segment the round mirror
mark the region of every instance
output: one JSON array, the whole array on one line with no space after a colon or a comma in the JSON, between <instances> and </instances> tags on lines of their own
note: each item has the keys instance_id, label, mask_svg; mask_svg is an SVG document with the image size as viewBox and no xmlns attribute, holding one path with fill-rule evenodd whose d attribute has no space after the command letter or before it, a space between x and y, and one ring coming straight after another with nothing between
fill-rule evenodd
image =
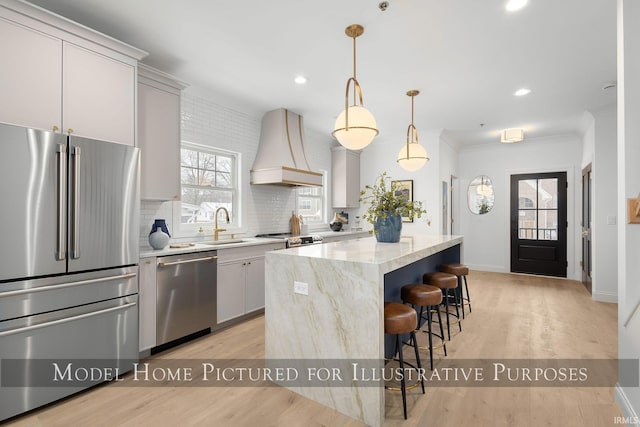
<instances>
[{"instance_id":1,"label":"round mirror","mask_svg":"<svg viewBox=\"0 0 640 427\"><path fill-rule=\"evenodd\" d=\"M488 213L493 208L494 202L494 194L492 182L488 176L482 175L472 180L468 188L468 204L469 208L472 213L480 215Z\"/></svg>"}]
</instances>

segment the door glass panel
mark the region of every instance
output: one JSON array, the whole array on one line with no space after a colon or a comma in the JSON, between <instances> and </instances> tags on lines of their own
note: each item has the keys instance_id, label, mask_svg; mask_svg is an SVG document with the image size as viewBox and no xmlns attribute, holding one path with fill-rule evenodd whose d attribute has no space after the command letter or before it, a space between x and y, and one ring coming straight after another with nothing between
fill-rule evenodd
<instances>
[{"instance_id":1,"label":"door glass panel","mask_svg":"<svg viewBox=\"0 0 640 427\"><path fill-rule=\"evenodd\" d=\"M538 240L558 240L558 210L540 210L538 215L539 219Z\"/></svg>"},{"instance_id":2,"label":"door glass panel","mask_svg":"<svg viewBox=\"0 0 640 427\"><path fill-rule=\"evenodd\" d=\"M536 195L537 187L537 180L521 180L518 182L519 206L520 209L535 208L537 207L536 203L537 199Z\"/></svg>"},{"instance_id":3,"label":"door glass panel","mask_svg":"<svg viewBox=\"0 0 640 427\"><path fill-rule=\"evenodd\" d=\"M519 239L531 239L535 240L537 232L537 214L536 210L519 210L519 219L518 223L519 233Z\"/></svg>"},{"instance_id":4,"label":"door glass panel","mask_svg":"<svg viewBox=\"0 0 640 427\"><path fill-rule=\"evenodd\" d=\"M538 182L538 201L540 209L557 209L558 203L558 181L556 177L551 179L540 179Z\"/></svg>"}]
</instances>

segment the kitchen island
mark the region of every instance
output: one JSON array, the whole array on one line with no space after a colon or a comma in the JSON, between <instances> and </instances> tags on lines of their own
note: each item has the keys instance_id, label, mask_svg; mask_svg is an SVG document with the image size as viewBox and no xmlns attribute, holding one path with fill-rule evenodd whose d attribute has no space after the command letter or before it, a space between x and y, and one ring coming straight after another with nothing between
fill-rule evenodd
<instances>
[{"instance_id":1,"label":"kitchen island","mask_svg":"<svg viewBox=\"0 0 640 427\"><path fill-rule=\"evenodd\" d=\"M404 284L422 281L422 273L436 271L439 264L461 261L462 236L411 235L402 237L399 243L379 243L372 237L274 251L266 253L265 338L267 366L294 366L298 376L297 381L278 383L302 395L339 411L372 426L384 425L384 389L381 383L351 377L353 373L344 370L355 363L365 366L382 366L385 354L390 354L389 347L385 352L385 341L383 315L384 301L400 301L400 289Z\"/></svg>"}]
</instances>

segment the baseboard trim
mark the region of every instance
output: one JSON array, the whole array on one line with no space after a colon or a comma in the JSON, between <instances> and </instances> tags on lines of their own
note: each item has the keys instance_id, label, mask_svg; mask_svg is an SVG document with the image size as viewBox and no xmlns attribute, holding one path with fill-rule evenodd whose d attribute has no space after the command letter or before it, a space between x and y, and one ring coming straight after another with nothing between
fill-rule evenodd
<instances>
[{"instance_id":1,"label":"baseboard trim","mask_svg":"<svg viewBox=\"0 0 640 427\"><path fill-rule=\"evenodd\" d=\"M487 265L471 264L465 264L472 270L484 271L488 272L509 273L509 271L502 266Z\"/></svg>"},{"instance_id":2,"label":"baseboard trim","mask_svg":"<svg viewBox=\"0 0 640 427\"><path fill-rule=\"evenodd\" d=\"M618 297L617 293L593 292L592 295L592 299L599 302L613 303L617 303L618 301Z\"/></svg>"},{"instance_id":3,"label":"baseboard trim","mask_svg":"<svg viewBox=\"0 0 640 427\"><path fill-rule=\"evenodd\" d=\"M615 391L615 399L622 411L624 416L628 422L627 425L636 426L640 426L640 419L638 416L631 403L626 396L623 388L616 382Z\"/></svg>"}]
</instances>

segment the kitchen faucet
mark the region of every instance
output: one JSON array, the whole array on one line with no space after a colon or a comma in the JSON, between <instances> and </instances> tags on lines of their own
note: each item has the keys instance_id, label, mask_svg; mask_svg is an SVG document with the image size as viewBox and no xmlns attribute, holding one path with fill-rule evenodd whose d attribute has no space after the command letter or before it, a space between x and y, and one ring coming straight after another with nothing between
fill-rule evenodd
<instances>
[{"instance_id":1,"label":"kitchen faucet","mask_svg":"<svg viewBox=\"0 0 640 427\"><path fill-rule=\"evenodd\" d=\"M214 215L215 219L214 230L214 241L217 241L219 236L219 232L223 231L227 231L224 229L218 228L218 214L221 209L225 212L227 225L230 222L229 213L227 209L223 207L218 207L220 208L217 208Z\"/></svg>"}]
</instances>

